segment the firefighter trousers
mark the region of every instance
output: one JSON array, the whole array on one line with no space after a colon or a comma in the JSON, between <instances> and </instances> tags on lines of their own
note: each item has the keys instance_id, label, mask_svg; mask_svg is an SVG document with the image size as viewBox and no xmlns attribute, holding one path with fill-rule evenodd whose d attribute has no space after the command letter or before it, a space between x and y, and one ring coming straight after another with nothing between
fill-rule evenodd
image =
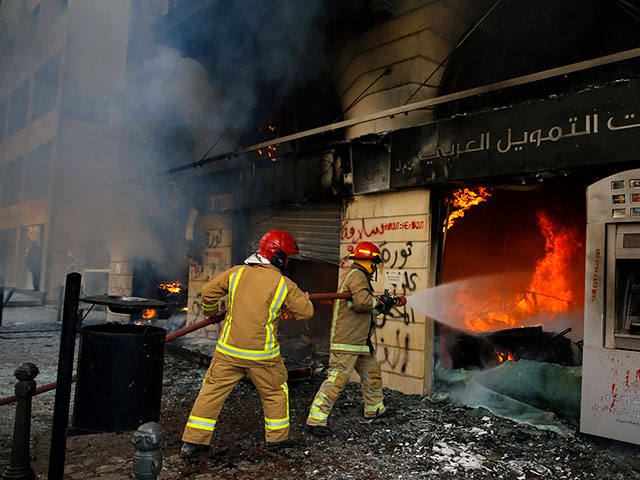
<instances>
[{"instance_id":1,"label":"firefighter trousers","mask_svg":"<svg viewBox=\"0 0 640 480\"><path fill-rule=\"evenodd\" d=\"M257 389L262 402L265 420L265 437L267 442L275 442L286 440L289 435L289 398L287 381L287 372L281 357L274 359L274 363L265 365L256 363L255 366L239 366L230 361L225 361L223 356L214 356L205 376L202 387L193 406L182 437L182 441L197 444L210 445L218 416L228 395L239 381L247 374Z\"/></svg>"},{"instance_id":2,"label":"firefighter trousers","mask_svg":"<svg viewBox=\"0 0 640 480\"><path fill-rule=\"evenodd\" d=\"M386 409L383 402L381 371L379 362L373 354L362 355L332 352L330 355L328 376L319 389L312 403L306 423L313 426L325 426L333 406L346 386L354 369L360 375L362 393L364 404L364 417L373 418L383 413Z\"/></svg>"}]
</instances>

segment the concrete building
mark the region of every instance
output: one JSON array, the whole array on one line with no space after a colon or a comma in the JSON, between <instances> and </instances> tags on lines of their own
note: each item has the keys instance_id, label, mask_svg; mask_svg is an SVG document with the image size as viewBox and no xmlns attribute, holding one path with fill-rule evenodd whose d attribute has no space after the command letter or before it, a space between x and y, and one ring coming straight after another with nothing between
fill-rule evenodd
<instances>
[{"instance_id":1,"label":"concrete building","mask_svg":"<svg viewBox=\"0 0 640 480\"><path fill-rule=\"evenodd\" d=\"M36 287L53 301L57 298L66 273L75 270L84 274L85 291L105 293L109 262L99 205L106 197L95 193L105 179L113 174L118 158L118 132L114 125L114 95L122 86L127 58L127 46L131 12L131 1L6 0L0 3L0 163L2 167L0 214L0 267L7 285L30 290Z\"/></svg>"}]
</instances>

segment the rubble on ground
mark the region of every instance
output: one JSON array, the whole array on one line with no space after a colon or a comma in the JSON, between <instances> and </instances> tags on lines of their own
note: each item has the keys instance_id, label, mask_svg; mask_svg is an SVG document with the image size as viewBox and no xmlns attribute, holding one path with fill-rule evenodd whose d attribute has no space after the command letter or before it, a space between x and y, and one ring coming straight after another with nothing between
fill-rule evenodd
<instances>
[{"instance_id":1,"label":"rubble on ground","mask_svg":"<svg viewBox=\"0 0 640 480\"><path fill-rule=\"evenodd\" d=\"M385 389L385 402L396 414L388 418L369 421L363 418L360 385L350 383L331 415L331 425L335 433L333 437L319 439L303 429L310 403L324 377L316 376L309 380L290 382L292 436L297 445L277 453L267 452L264 447L263 415L257 393L250 382L241 382L228 398L219 420L211 449L197 460L185 461L179 458L180 436L190 409L200 387L206 368L168 352L166 359L161 424L167 436L163 450L164 466L159 479L302 479L491 479L640 479L640 447L576 433L566 437L496 416L483 408L470 408L453 404L446 393L438 392L424 398ZM131 432L70 437L68 441L65 478L76 480L101 478L108 480L133 479ZM42 373L35 379L40 384L52 381L57 360L58 331L8 335L0 331L0 374L0 390L3 396L13 393L13 371L23 361L35 361ZM46 477L54 394L50 392L36 397L33 402L32 447L33 467L39 477ZM2 406L0 410L0 472L9 464L14 406ZM576 424L566 424L567 429L574 429Z\"/></svg>"}]
</instances>

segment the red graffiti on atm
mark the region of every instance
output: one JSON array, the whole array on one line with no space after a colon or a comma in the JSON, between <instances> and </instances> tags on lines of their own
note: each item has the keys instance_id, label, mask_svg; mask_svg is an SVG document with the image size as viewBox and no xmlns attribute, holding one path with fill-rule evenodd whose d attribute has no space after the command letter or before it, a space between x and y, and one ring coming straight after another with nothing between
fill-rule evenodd
<instances>
[{"instance_id":1,"label":"red graffiti on atm","mask_svg":"<svg viewBox=\"0 0 640 480\"><path fill-rule=\"evenodd\" d=\"M615 403L617 398L616 385L614 382L612 385L612 392L611 396L612 402L609 410L611 414L615 412Z\"/></svg>"},{"instance_id":2,"label":"red graffiti on atm","mask_svg":"<svg viewBox=\"0 0 640 480\"><path fill-rule=\"evenodd\" d=\"M592 281L592 285L591 296L592 302L595 302L599 285L599 279L598 275L599 271L601 254L601 250L599 248L595 250L594 265L594 273Z\"/></svg>"}]
</instances>

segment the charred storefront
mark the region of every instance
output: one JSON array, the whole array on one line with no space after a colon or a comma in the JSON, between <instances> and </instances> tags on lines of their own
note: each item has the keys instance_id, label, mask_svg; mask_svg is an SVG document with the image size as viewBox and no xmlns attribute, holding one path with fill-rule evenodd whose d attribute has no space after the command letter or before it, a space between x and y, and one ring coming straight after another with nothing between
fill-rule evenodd
<instances>
[{"instance_id":1,"label":"charred storefront","mask_svg":"<svg viewBox=\"0 0 640 480\"><path fill-rule=\"evenodd\" d=\"M591 286L585 264L594 254L589 249L587 188L601 179L636 167L640 154L636 140L640 116L639 51L633 40L637 19L627 11L597 0L556 2L437 1L431 2L389 2L382 16L373 2L337 2L327 11L325 31L335 44L326 50L332 67L316 65L317 78L278 105L268 103L275 84L265 85L253 115L259 127L236 145L236 150L192 164L209 193L194 200L186 225L189 263L186 322L192 323L201 317L199 295L201 284L253 252L261 235L271 229L286 229L298 240L302 254L291 266L290 274L306 291L333 291L346 271L346 257L360 240L379 244L386 264L374 287L409 296L428 290L440 292L439 309L397 308L376 323L375 335L385 386L409 393L427 394L432 390L434 369L482 369L513 360L532 360L576 367L592 352L584 327ZM209 46L220 40L220 32L203 27L203 22L226 18L226 9L214 0L200 3L177 2L154 28L160 42L179 49L183 55L198 60L212 77L223 82L237 60L222 64ZM291 327L290 335L328 336L330 306L319 305L321 321ZM625 208L634 209L632 191L627 192ZM632 336L634 322L620 321ZM632 278L635 266L621 266ZM216 327L203 334L216 338Z\"/></svg>"},{"instance_id":2,"label":"charred storefront","mask_svg":"<svg viewBox=\"0 0 640 480\"><path fill-rule=\"evenodd\" d=\"M386 139L388 155L375 155L378 171L385 172L374 188L366 180L371 156L353 157L354 190L363 192L379 189L381 179L389 190L427 184L432 201L431 234L439 295L438 307L425 310L435 319L434 364L450 369L488 368L505 361L526 359L572 366L584 364L582 399L582 431L633 442L637 441L637 324L637 277L635 229L640 213L640 179L636 169L640 153L634 140L640 124L637 111L640 100L640 81L623 81L578 92L392 132ZM385 271L385 286L390 288L395 274L392 269ZM412 285L399 279L403 294Z\"/></svg>"}]
</instances>

